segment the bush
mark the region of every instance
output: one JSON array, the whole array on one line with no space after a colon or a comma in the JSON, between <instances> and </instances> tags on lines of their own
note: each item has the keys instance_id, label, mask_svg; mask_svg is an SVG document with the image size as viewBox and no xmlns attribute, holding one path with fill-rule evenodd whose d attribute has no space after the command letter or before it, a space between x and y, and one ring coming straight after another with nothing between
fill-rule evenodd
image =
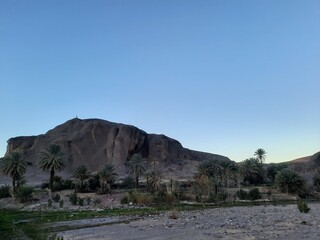
<instances>
[{"instance_id":1,"label":"bush","mask_svg":"<svg viewBox=\"0 0 320 240\"><path fill-rule=\"evenodd\" d=\"M43 183L40 185L41 190L42 189L46 189L49 188L49 183L47 182Z\"/></svg>"},{"instance_id":2,"label":"bush","mask_svg":"<svg viewBox=\"0 0 320 240\"><path fill-rule=\"evenodd\" d=\"M77 193L75 192L71 193L69 196L69 201L72 203L70 204L77 205L78 199Z\"/></svg>"},{"instance_id":3,"label":"bush","mask_svg":"<svg viewBox=\"0 0 320 240\"><path fill-rule=\"evenodd\" d=\"M16 198L20 200L21 203L29 201L32 197L34 190L34 188L30 186L27 186L23 185L19 187L18 186L16 193Z\"/></svg>"},{"instance_id":4,"label":"bush","mask_svg":"<svg viewBox=\"0 0 320 240\"><path fill-rule=\"evenodd\" d=\"M84 199L82 198L78 198L78 203L81 207L82 206L84 205Z\"/></svg>"},{"instance_id":5,"label":"bush","mask_svg":"<svg viewBox=\"0 0 320 240\"><path fill-rule=\"evenodd\" d=\"M63 208L64 202L62 198L59 202L60 209L61 208Z\"/></svg>"},{"instance_id":6,"label":"bush","mask_svg":"<svg viewBox=\"0 0 320 240\"><path fill-rule=\"evenodd\" d=\"M241 189L239 190L238 190L236 194L237 194L237 196L240 200L244 200L248 199L248 192Z\"/></svg>"},{"instance_id":7,"label":"bush","mask_svg":"<svg viewBox=\"0 0 320 240\"><path fill-rule=\"evenodd\" d=\"M153 202L153 198L151 194L147 193L143 193L134 191L130 192L128 193L130 194L126 194L121 200L122 205L123 204L127 204L130 202L132 202L139 205L149 205Z\"/></svg>"},{"instance_id":8,"label":"bush","mask_svg":"<svg viewBox=\"0 0 320 240\"><path fill-rule=\"evenodd\" d=\"M228 197L228 193L224 192L219 192L221 193L214 194L212 193L209 195L208 202L213 202L211 203L218 202L222 202L226 201L227 197Z\"/></svg>"},{"instance_id":9,"label":"bush","mask_svg":"<svg viewBox=\"0 0 320 240\"><path fill-rule=\"evenodd\" d=\"M48 207L52 207L52 199L48 199Z\"/></svg>"},{"instance_id":10,"label":"bush","mask_svg":"<svg viewBox=\"0 0 320 240\"><path fill-rule=\"evenodd\" d=\"M90 205L91 201L91 199L88 195L86 198L86 201L87 205Z\"/></svg>"},{"instance_id":11,"label":"bush","mask_svg":"<svg viewBox=\"0 0 320 240\"><path fill-rule=\"evenodd\" d=\"M101 203L101 199L95 199L93 202L94 205L96 206L100 204Z\"/></svg>"},{"instance_id":12,"label":"bush","mask_svg":"<svg viewBox=\"0 0 320 240\"><path fill-rule=\"evenodd\" d=\"M295 172L288 169L284 169L280 171L279 171L275 177L275 184L278 189L282 192L287 193L297 193L303 191L304 187L304 183L305 185L303 178Z\"/></svg>"},{"instance_id":13,"label":"bush","mask_svg":"<svg viewBox=\"0 0 320 240\"><path fill-rule=\"evenodd\" d=\"M122 183L123 187L129 188L130 189L134 188L135 184L135 180L130 176L129 176L125 178Z\"/></svg>"},{"instance_id":14,"label":"bush","mask_svg":"<svg viewBox=\"0 0 320 240\"><path fill-rule=\"evenodd\" d=\"M6 198L11 197L10 190L10 186L8 185L4 185L6 186L1 186L0 189L0 199L2 198Z\"/></svg>"},{"instance_id":15,"label":"bush","mask_svg":"<svg viewBox=\"0 0 320 240\"><path fill-rule=\"evenodd\" d=\"M52 196L52 200L57 203L60 199L60 195L58 194L56 194Z\"/></svg>"},{"instance_id":16,"label":"bush","mask_svg":"<svg viewBox=\"0 0 320 240\"><path fill-rule=\"evenodd\" d=\"M176 210L172 210L169 214L168 218L169 217L171 219L178 219L179 217L179 212Z\"/></svg>"},{"instance_id":17,"label":"bush","mask_svg":"<svg viewBox=\"0 0 320 240\"><path fill-rule=\"evenodd\" d=\"M261 195L259 190L258 188L254 188L250 190L248 194L248 199L250 200L254 200L261 199Z\"/></svg>"},{"instance_id":18,"label":"bush","mask_svg":"<svg viewBox=\"0 0 320 240\"><path fill-rule=\"evenodd\" d=\"M306 202L302 201L298 201L297 206L300 212L303 213L307 213L311 210L310 209L307 204Z\"/></svg>"}]
</instances>

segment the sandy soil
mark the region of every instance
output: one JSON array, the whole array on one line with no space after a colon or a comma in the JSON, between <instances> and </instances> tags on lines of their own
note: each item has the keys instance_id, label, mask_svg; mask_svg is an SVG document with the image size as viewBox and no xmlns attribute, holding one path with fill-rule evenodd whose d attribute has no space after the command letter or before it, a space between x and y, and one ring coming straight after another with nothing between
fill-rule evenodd
<instances>
[{"instance_id":1,"label":"sandy soil","mask_svg":"<svg viewBox=\"0 0 320 240\"><path fill-rule=\"evenodd\" d=\"M119 240L148 239L156 240L163 239L184 239L188 240L223 239L238 240L251 239L290 239L294 240L307 239L312 239L316 240L320 239L320 203L310 204L311 210L307 215L299 212L296 205L276 206L271 205L267 206L239 207L210 209L201 211L181 212L178 213L179 219L170 219L171 213L169 212L161 214L157 216L150 216L127 223L117 223L118 218L114 218L115 224L66 231L58 234L66 239L115 239ZM108 223L112 222L109 217Z\"/></svg>"}]
</instances>

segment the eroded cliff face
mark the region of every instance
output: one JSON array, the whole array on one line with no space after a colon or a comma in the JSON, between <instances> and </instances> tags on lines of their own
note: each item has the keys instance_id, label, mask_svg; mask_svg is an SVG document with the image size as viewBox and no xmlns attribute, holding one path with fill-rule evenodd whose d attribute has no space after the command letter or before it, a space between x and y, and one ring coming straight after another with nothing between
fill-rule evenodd
<instances>
[{"instance_id":1,"label":"eroded cliff face","mask_svg":"<svg viewBox=\"0 0 320 240\"><path fill-rule=\"evenodd\" d=\"M149 134L133 126L109 122L104 120L96 119L91 119L83 120L76 118L58 126L42 135L29 137L19 137L8 139L7 153L18 149L22 151L26 159L31 167L36 168L39 157L39 153L48 145L53 143L62 144L65 155L66 167L63 173L70 176L77 167L83 164L87 166L92 171L99 170L105 163L113 163L119 176L126 173L125 162L131 155L138 153L148 160L149 165L153 164L168 166L172 171L172 176L183 176L184 172L190 174L199 161L203 161L211 159L230 161L229 159L220 155L198 152L183 148L179 142L163 135Z\"/></svg>"}]
</instances>

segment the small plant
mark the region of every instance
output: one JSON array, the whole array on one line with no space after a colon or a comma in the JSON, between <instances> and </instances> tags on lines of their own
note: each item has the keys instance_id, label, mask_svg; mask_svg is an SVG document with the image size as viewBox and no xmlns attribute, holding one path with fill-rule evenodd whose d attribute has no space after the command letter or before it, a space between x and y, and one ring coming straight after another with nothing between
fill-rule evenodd
<instances>
[{"instance_id":1,"label":"small plant","mask_svg":"<svg viewBox=\"0 0 320 240\"><path fill-rule=\"evenodd\" d=\"M248 199L248 192L245 191L241 189L238 191L237 190L237 195L240 200L244 200Z\"/></svg>"},{"instance_id":2,"label":"small plant","mask_svg":"<svg viewBox=\"0 0 320 240\"><path fill-rule=\"evenodd\" d=\"M258 188L254 188L250 190L248 194L248 199L250 200L254 200L261 199L261 195L259 190Z\"/></svg>"},{"instance_id":3,"label":"small plant","mask_svg":"<svg viewBox=\"0 0 320 240\"><path fill-rule=\"evenodd\" d=\"M52 235L48 237L48 240L64 240L64 238L63 237L59 237L55 234L56 235Z\"/></svg>"},{"instance_id":4,"label":"small plant","mask_svg":"<svg viewBox=\"0 0 320 240\"><path fill-rule=\"evenodd\" d=\"M94 205L96 206L100 204L101 202L101 200L99 199L95 199L93 202Z\"/></svg>"},{"instance_id":5,"label":"small plant","mask_svg":"<svg viewBox=\"0 0 320 240\"><path fill-rule=\"evenodd\" d=\"M52 199L48 199L48 206L49 208L52 207Z\"/></svg>"},{"instance_id":6,"label":"small plant","mask_svg":"<svg viewBox=\"0 0 320 240\"><path fill-rule=\"evenodd\" d=\"M129 194L125 194L122 198L121 200L121 204L128 204L129 202Z\"/></svg>"},{"instance_id":7,"label":"small plant","mask_svg":"<svg viewBox=\"0 0 320 240\"><path fill-rule=\"evenodd\" d=\"M309 208L307 203L301 200L299 202L298 200L297 206L300 212L303 213L308 213L310 210L310 208Z\"/></svg>"},{"instance_id":8,"label":"small plant","mask_svg":"<svg viewBox=\"0 0 320 240\"><path fill-rule=\"evenodd\" d=\"M62 198L59 202L60 209L61 208L63 208L64 202Z\"/></svg>"},{"instance_id":9,"label":"small plant","mask_svg":"<svg viewBox=\"0 0 320 240\"><path fill-rule=\"evenodd\" d=\"M71 193L69 196L69 201L72 203L70 204L77 205L78 199L77 193L75 192Z\"/></svg>"},{"instance_id":10,"label":"small plant","mask_svg":"<svg viewBox=\"0 0 320 240\"><path fill-rule=\"evenodd\" d=\"M135 180L130 176L129 176L124 179L122 185L123 183L123 186L130 189L134 188L135 184Z\"/></svg>"},{"instance_id":11,"label":"small plant","mask_svg":"<svg viewBox=\"0 0 320 240\"><path fill-rule=\"evenodd\" d=\"M33 187L29 186L21 185L23 186L18 187L17 190L16 195L17 199L19 199L21 203L29 201L32 197L34 189Z\"/></svg>"},{"instance_id":12,"label":"small plant","mask_svg":"<svg viewBox=\"0 0 320 240\"><path fill-rule=\"evenodd\" d=\"M84 205L84 199L82 198L78 198L78 203L81 207L82 206Z\"/></svg>"},{"instance_id":13,"label":"small plant","mask_svg":"<svg viewBox=\"0 0 320 240\"><path fill-rule=\"evenodd\" d=\"M57 203L60 199L60 195L58 194L56 194L52 196L52 200Z\"/></svg>"},{"instance_id":14,"label":"small plant","mask_svg":"<svg viewBox=\"0 0 320 240\"><path fill-rule=\"evenodd\" d=\"M47 189L49 187L49 183L45 182L44 184L43 182L40 186L41 189Z\"/></svg>"},{"instance_id":15,"label":"small plant","mask_svg":"<svg viewBox=\"0 0 320 240\"><path fill-rule=\"evenodd\" d=\"M6 198L11 197L10 190L10 186L8 185L4 185L6 186L1 186L0 189L0 199L2 198Z\"/></svg>"},{"instance_id":16,"label":"small plant","mask_svg":"<svg viewBox=\"0 0 320 240\"><path fill-rule=\"evenodd\" d=\"M178 219L179 218L179 214L177 210L172 210L169 214L168 218L169 217L171 219Z\"/></svg>"},{"instance_id":17,"label":"small plant","mask_svg":"<svg viewBox=\"0 0 320 240\"><path fill-rule=\"evenodd\" d=\"M91 201L91 199L88 195L86 198L86 201L87 205L90 205Z\"/></svg>"}]
</instances>

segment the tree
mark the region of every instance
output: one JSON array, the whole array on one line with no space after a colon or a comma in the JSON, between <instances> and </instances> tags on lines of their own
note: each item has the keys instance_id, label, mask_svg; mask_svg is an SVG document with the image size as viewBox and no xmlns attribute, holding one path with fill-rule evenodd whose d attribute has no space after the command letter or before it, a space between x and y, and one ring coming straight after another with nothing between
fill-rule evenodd
<instances>
[{"instance_id":1,"label":"tree","mask_svg":"<svg viewBox=\"0 0 320 240\"><path fill-rule=\"evenodd\" d=\"M258 184L263 182L263 166L259 160L255 158L249 158L240 163L239 164L239 169L241 176L242 174L243 180L244 182L248 182L251 184Z\"/></svg>"},{"instance_id":2,"label":"tree","mask_svg":"<svg viewBox=\"0 0 320 240\"><path fill-rule=\"evenodd\" d=\"M12 180L13 193L16 193L16 188L18 184L18 180L21 179L26 172L27 164L23 157L21 153L17 151L13 151L13 152L6 154L1 160L1 169L5 175L9 176L13 179Z\"/></svg>"},{"instance_id":3,"label":"tree","mask_svg":"<svg viewBox=\"0 0 320 240\"><path fill-rule=\"evenodd\" d=\"M266 151L264 149L260 148L256 150L254 154L254 156L255 156L259 159L261 164L263 163L266 157Z\"/></svg>"},{"instance_id":4,"label":"tree","mask_svg":"<svg viewBox=\"0 0 320 240\"><path fill-rule=\"evenodd\" d=\"M277 163L279 164L272 163L268 165L266 171L267 178L272 182L274 182L275 177L278 172L283 169L287 168L287 165L283 163Z\"/></svg>"},{"instance_id":5,"label":"tree","mask_svg":"<svg viewBox=\"0 0 320 240\"><path fill-rule=\"evenodd\" d=\"M73 175L74 180L73 181L74 185L75 184L76 191L81 192L85 192L89 190L91 176L90 173L85 165L80 165L75 171Z\"/></svg>"},{"instance_id":6,"label":"tree","mask_svg":"<svg viewBox=\"0 0 320 240\"><path fill-rule=\"evenodd\" d=\"M62 148L60 145L56 144L49 144L45 149L45 151L41 152L40 155L39 167L43 170L49 170L50 172L49 188L53 191L53 180L55 175L55 171L61 171L65 166L65 164L63 160L63 155Z\"/></svg>"},{"instance_id":7,"label":"tree","mask_svg":"<svg viewBox=\"0 0 320 240\"><path fill-rule=\"evenodd\" d=\"M135 188L137 188L139 184L139 179L141 175L145 172L145 168L144 165L145 161L140 154L135 154L127 161L126 165L128 168L128 173L133 176L133 177L135 180Z\"/></svg>"},{"instance_id":8,"label":"tree","mask_svg":"<svg viewBox=\"0 0 320 240\"><path fill-rule=\"evenodd\" d=\"M115 172L114 166L110 164L107 164L98 172L100 181L100 189L99 191L102 195L102 193L106 193L111 191L111 185L115 180L117 175Z\"/></svg>"},{"instance_id":9,"label":"tree","mask_svg":"<svg viewBox=\"0 0 320 240\"><path fill-rule=\"evenodd\" d=\"M317 191L320 191L320 170L318 170L318 172L314 175L313 180L313 184L316 188Z\"/></svg>"},{"instance_id":10,"label":"tree","mask_svg":"<svg viewBox=\"0 0 320 240\"><path fill-rule=\"evenodd\" d=\"M148 171L145 173L145 177L147 181L147 189L152 193L156 192L159 188L161 180L163 177L163 172L160 170L150 170L152 171Z\"/></svg>"},{"instance_id":11,"label":"tree","mask_svg":"<svg viewBox=\"0 0 320 240\"><path fill-rule=\"evenodd\" d=\"M275 179L275 185L281 192L290 193L297 193L304 189L304 181L302 177L295 172L288 169L283 169L277 173Z\"/></svg>"}]
</instances>

